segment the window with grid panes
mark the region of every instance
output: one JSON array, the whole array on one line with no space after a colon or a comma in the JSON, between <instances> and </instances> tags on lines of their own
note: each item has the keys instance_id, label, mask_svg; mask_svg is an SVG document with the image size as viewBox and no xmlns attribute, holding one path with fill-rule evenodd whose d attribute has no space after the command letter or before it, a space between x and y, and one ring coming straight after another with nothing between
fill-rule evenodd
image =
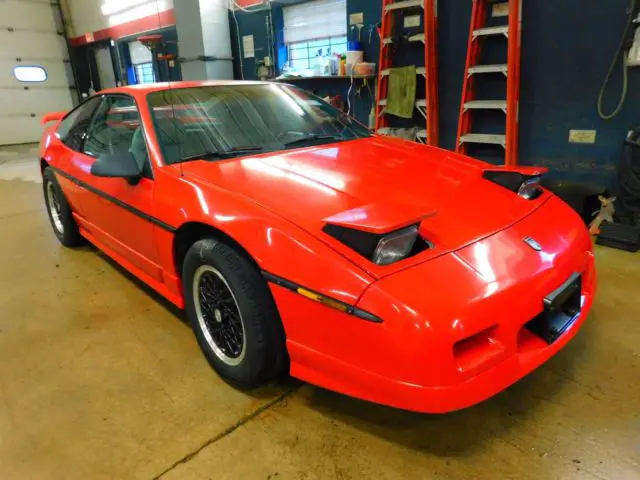
<instances>
[{"instance_id":1,"label":"window with grid panes","mask_svg":"<svg viewBox=\"0 0 640 480\"><path fill-rule=\"evenodd\" d=\"M155 75L152 63L144 63L135 65L135 71L136 77L138 84L155 83Z\"/></svg>"},{"instance_id":2,"label":"window with grid panes","mask_svg":"<svg viewBox=\"0 0 640 480\"><path fill-rule=\"evenodd\" d=\"M316 58L320 56L332 56L336 54L345 54L347 50L347 23L346 0L315 0L283 8L284 26L284 40L289 48L289 68L297 73L316 67Z\"/></svg>"},{"instance_id":3,"label":"window with grid panes","mask_svg":"<svg viewBox=\"0 0 640 480\"><path fill-rule=\"evenodd\" d=\"M294 43L289 46L289 59L290 68L295 71L302 71L306 69L313 69L315 66L316 57L321 56L328 56L336 54L346 54L347 50L347 36L342 37L329 38L307 42L302 42Z\"/></svg>"}]
</instances>

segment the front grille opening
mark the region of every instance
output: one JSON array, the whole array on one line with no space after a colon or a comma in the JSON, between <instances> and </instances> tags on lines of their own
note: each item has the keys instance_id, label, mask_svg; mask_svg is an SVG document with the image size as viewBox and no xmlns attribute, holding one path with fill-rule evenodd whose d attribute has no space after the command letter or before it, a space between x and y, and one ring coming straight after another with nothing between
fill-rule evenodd
<instances>
[{"instance_id":1,"label":"front grille opening","mask_svg":"<svg viewBox=\"0 0 640 480\"><path fill-rule=\"evenodd\" d=\"M524 325L522 327L518 333L517 342L517 347L519 351L523 352L545 347L547 344L542 337L533 333L529 327L537 322L541 322L545 312L542 312Z\"/></svg>"},{"instance_id":2,"label":"front grille opening","mask_svg":"<svg viewBox=\"0 0 640 480\"><path fill-rule=\"evenodd\" d=\"M499 356L505 350L504 345L497 339L498 326L493 326L458 342L454 346L454 357L456 364L457 370L461 372L469 372L489 362Z\"/></svg>"}]
</instances>

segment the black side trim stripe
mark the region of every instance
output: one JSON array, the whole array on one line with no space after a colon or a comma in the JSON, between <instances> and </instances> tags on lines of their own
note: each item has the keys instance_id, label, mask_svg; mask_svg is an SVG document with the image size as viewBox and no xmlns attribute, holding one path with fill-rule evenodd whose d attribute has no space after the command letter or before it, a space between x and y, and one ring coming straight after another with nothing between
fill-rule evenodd
<instances>
[{"instance_id":1,"label":"black side trim stripe","mask_svg":"<svg viewBox=\"0 0 640 480\"><path fill-rule=\"evenodd\" d=\"M57 168L53 167L49 167L56 173L66 178L77 185L111 202L135 215L148 221L169 232L174 233L177 229L170 225L133 207L122 201L103 192Z\"/></svg>"},{"instance_id":2,"label":"black side trim stripe","mask_svg":"<svg viewBox=\"0 0 640 480\"><path fill-rule=\"evenodd\" d=\"M302 289L325 298L334 303L339 304L345 308L345 313L349 314L364 320L375 323L383 323L382 319L370 313L363 310L317 292L313 290L270 273L266 271L262 271L263 277L269 282L277 285L299 294L298 289Z\"/></svg>"}]
</instances>

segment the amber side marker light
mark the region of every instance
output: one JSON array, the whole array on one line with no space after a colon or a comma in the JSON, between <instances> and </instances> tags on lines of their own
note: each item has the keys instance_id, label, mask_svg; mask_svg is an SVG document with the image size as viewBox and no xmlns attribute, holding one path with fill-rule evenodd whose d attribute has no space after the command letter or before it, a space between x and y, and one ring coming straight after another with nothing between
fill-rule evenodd
<instances>
[{"instance_id":1,"label":"amber side marker light","mask_svg":"<svg viewBox=\"0 0 640 480\"><path fill-rule=\"evenodd\" d=\"M261 275L268 281L298 294L306 298L349 315L374 323L383 323L382 319L368 312L340 301L313 291L288 280L265 271Z\"/></svg>"},{"instance_id":2,"label":"amber side marker light","mask_svg":"<svg viewBox=\"0 0 640 480\"><path fill-rule=\"evenodd\" d=\"M303 288L298 288L297 291L299 294L314 301L321 303L331 308L333 308L343 312L344 313L348 313L349 307L346 305L340 302L310 291Z\"/></svg>"}]
</instances>

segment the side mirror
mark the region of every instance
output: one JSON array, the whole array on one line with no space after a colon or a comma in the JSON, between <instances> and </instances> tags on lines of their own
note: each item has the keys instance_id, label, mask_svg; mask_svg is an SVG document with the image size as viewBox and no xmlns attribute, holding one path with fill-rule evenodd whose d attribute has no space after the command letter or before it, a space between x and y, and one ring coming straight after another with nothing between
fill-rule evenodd
<instances>
[{"instance_id":1,"label":"side mirror","mask_svg":"<svg viewBox=\"0 0 640 480\"><path fill-rule=\"evenodd\" d=\"M91 165L91 174L98 177L115 178L124 178L131 186L139 183L142 173L135 159L131 153L127 152L113 155L102 155Z\"/></svg>"}]
</instances>

